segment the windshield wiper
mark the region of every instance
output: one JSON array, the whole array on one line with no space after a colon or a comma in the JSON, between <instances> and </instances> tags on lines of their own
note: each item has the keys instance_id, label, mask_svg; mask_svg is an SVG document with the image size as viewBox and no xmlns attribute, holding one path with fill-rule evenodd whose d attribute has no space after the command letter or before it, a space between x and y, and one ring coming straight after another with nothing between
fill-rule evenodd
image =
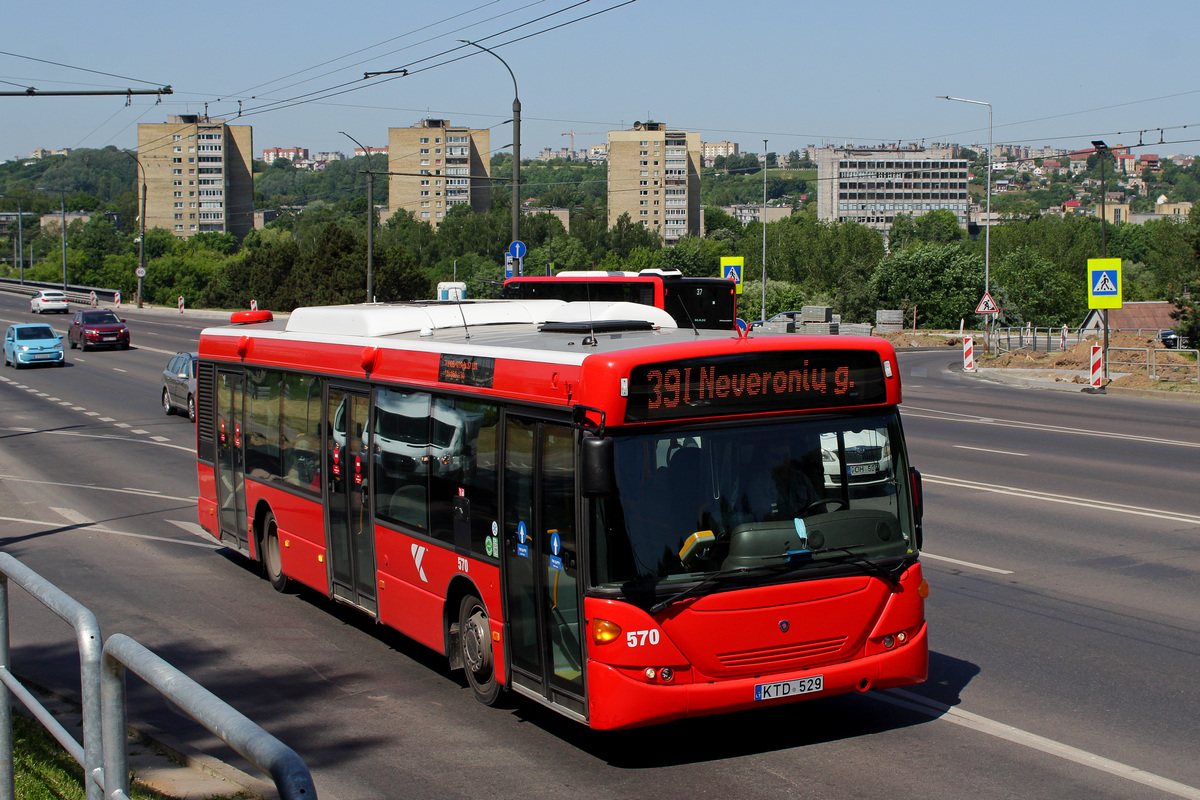
<instances>
[{"instance_id":1,"label":"windshield wiper","mask_svg":"<svg viewBox=\"0 0 1200 800\"><path fill-rule=\"evenodd\" d=\"M899 585L901 575L908 565L907 560L903 560L893 568L889 569L850 548L855 547L860 547L864 545L852 545L841 547L832 547L816 550L805 550L789 551L783 554L784 558L811 561L813 556L830 553L841 553L844 558L852 559L855 564L864 568L867 573L885 580L891 585L893 592Z\"/></svg>"},{"instance_id":2,"label":"windshield wiper","mask_svg":"<svg viewBox=\"0 0 1200 800\"><path fill-rule=\"evenodd\" d=\"M752 566L746 566L717 571L677 593L662 600L650 607L649 613L653 615L675 603L698 594L703 590L732 577L746 575L766 569L776 569L781 566L790 569L792 564L786 561L781 564L764 564Z\"/></svg>"}]
</instances>

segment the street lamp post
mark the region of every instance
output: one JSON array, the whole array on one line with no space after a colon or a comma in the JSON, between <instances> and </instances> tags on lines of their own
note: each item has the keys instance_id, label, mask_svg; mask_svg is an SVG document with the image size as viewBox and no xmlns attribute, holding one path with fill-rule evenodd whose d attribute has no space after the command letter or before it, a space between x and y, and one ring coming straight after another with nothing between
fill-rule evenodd
<instances>
[{"instance_id":1,"label":"street lamp post","mask_svg":"<svg viewBox=\"0 0 1200 800\"><path fill-rule=\"evenodd\" d=\"M24 285L24 267L23 230L23 212L21 198L17 197L18 213L17 228L18 232L17 239L17 245L19 253L18 260L19 266L20 284ZM0 195L1 198L5 195Z\"/></svg>"},{"instance_id":2,"label":"street lamp post","mask_svg":"<svg viewBox=\"0 0 1200 800\"><path fill-rule=\"evenodd\" d=\"M363 150L368 162L368 169L366 170L367 182L368 216L367 239L367 303L374 302L373 281L373 235L375 214L373 200L373 183L374 173L372 169L371 154L369 150L346 132L339 131L349 138Z\"/></svg>"},{"instance_id":3,"label":"street lamp post","mask_svg":"<svg viewBox=\"0 0 1200 800\"><path fill-rule=\"evenodd\" d=\"M147 186L146 174L143 166L137 157L127 151L123 151L133 159L137 165L142 177L139 224L139 267L137 273L137 308L143 308L143 279L146 271L145 252L146 220Z\"/></svg>"},{"instance_id":4,"label":"street lamp post","mask_svg":"<svg viewBox=\"0 0 1200 800\"><path fill-rule=\"evenodd\" d=\"M990 213L990 209L992 162L992 154L993 146L992 137L993 127L992 123L993 111L991 103L984 101L974 100L948 96L937 96L941 99L980 105L986 105L988 109L988 127L989 133L988 142L986 190L986 209L985 248L985 294L990 293L990 231L992 220ZM990 323L990 314L987 319Z\"/></svg>"},{"instance_id":5,"label":"street lamp post","mask_svg":"<svg viewBox=\"0 0 1200 800\"><path fill-rule=\"evenodd\" d=\"M519 241L520 193L520 137L521 107L516 79L509 65L501 57L491 50L479 44L466 40L459 41L476 47L496 57L505 67L513 81L514 87L514 100L512 106L513 144L512 233L512 242Z\"/></svg>"},{"instance_id":6,"label":"street lamp post","mask_svg":"<svg viewBox=\"0 0 1200 800\"><path fill-rule=\"evenodd\" d=\"M763 139L763 202L761 219L762 227L762 292L761 321L765 325L766 320L765 311L767 276L766 247L766 216L767 194L767 147L768 139Z\"/></svg>"},{"instance_id":7,"label":"street lamp post","mask_svg":"<svg viewBox=\"0 0 1200 800\"><path fill-rule=\"evenodd\" d=\"M63 291L67 291L67 256L66 245L67 241L66 232L65 190L45 187L37 187L38 191L60 192L61 208L61 224L62 230L61 234L62 250Z\"/></svg>"},{"instance_id":8,"label":"street lamp post","mask_svg":"<svg viewBox=\"0 0 1200 800\"><path fill-rule=\"evenodd\" d=\"M1101 174L1101 210L1100 219L1102 239L1102 258L1106 258L1106 207L1105 162L1110 151L1105 142L1101 140L1096 140L1091 142L1095 148L1100 160ZM1109 377L1108 360L1109 338L1109 313L1106 307L1102 312L1104 333L1103 338L1103 375L1106 382Z\"/></svg>"}]
</instances>

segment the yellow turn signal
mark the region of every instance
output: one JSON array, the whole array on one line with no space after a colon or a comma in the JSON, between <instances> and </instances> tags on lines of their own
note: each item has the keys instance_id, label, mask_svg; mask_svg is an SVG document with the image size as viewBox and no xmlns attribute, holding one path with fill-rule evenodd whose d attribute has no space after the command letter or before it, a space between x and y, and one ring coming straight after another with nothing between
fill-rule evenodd
<instances>
[{"instance_id":1,"label":"yellow turn signal","mask_svg":"<svg viewBox=\"0 0 1200 800\"><path fill-rule=\"evenodd\" d=\"M923 579L918 586L917 591L919 596L923 599L928 597L929 593L929 585L927 581Z\"/></svg>"},{"instance_id":2,"label":"yellow turn signal","mask_svg":"<svg viewBox=\"0 0 1200 800\"><path fill-rule=\"evenodd\" d=\"M621 635L621 628L615 623L594 617L591 624L593 642L596 644L605 644L619 639Z\"/></svg>"}]
</instances>

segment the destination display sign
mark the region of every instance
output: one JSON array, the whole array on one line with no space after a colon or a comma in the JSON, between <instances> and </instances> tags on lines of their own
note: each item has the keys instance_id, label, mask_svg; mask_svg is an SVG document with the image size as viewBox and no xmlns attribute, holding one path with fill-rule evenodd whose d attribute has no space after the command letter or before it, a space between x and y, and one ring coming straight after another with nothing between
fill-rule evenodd
<instances>
[{"instance_id":1,"label":"destination display sign","mask_svg":"<svg viewBox=\"0 0 1200 800\"><path fill-rule=\"evenodd\" d=\"M844 350L787 350L742 354L730 354L641 365L632 369L629 381L625 418L628 423L700 417L868 405L886 402L885 376L879 354L874 351Z\"/></svg>"},{"instance_id":2,"label":"destination display sign","mask_svg":"<svg viewBox=\"0 0 1200 800\"><path fill-rule=\"evenodd\" d=\"M494 359L489 357L442 354L439 367L439 381L443 382L483 388L489 388L493 386L494 366Z\"/></svg>"}]
</instances>

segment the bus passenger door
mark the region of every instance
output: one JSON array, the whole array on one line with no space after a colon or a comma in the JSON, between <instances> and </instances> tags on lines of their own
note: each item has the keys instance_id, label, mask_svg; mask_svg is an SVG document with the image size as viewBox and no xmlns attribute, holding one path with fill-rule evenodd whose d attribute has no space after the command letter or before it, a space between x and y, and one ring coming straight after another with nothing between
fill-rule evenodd
<instances>
[{"instance_id":1,"label":"bus passenger door","mask_svg":"<svg viewBox=\"0 0 1200 800\"><path fill-rule=\"evenodd\" d=\"M244 553L248 553L248 524L246 510L243 423L244 377L243 373L220 370L218 374L216 386L217 436L216 476L220 539Z\"/></svg>"},{"instance_id":2,"label":"bus passenger door","mask_svg":"<svg viewBox=\"0 0 1200 800\"><path fill-rule=\"evenodd\" d=\"M585 714L583 667L583 622L578 571L580 566L575 517L574 431L568 426L540 422L509 416L505 425L505 545L503 550L508 648L513 683L581 716Z\"/></svg>"},{"instance_id":3,"label":"bus passenger door","mask_svg":"<svg viewBox=\"0 0 1200 800\"><path fill-rule=\"evenodd\" d=\"M369 398L366 393L330 386L326 408L326 437L324 457L324 473L326 477L327 539L332 596L373 613L377 613L377 598L375 584L375 562L374 529L370 516L369 487L370 463L368 416Z\"/></svg>"}]
</instances>

